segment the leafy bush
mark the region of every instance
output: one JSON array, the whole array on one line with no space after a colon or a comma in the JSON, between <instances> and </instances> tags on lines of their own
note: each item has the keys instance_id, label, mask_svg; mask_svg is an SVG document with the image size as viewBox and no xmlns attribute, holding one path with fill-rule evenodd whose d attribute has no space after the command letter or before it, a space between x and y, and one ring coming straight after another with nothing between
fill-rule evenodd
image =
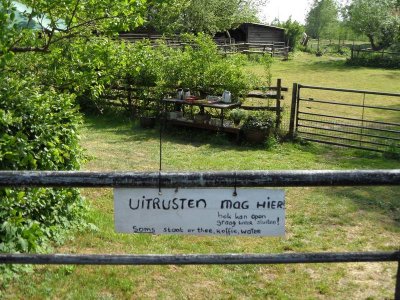
<instances>
[{"instance_id":1,"label":"leafy bush","mask_svg":"<svg viewBox=\"0 0 400 300\"><path fill-rule=\"evenodd\" d=\"M246 111L245 111L241 109L237 108L230 111L228 117L232 120L233 120L235 124L239 124L241 120L243 120L246 116Z\"/></svg>"},{"instance_id":2,"label":"leafy bush","mask_svg":"<svg viewBox=\"0 0 400 300\"><path fill-rule=\"evenodd\" d=\"M73 170L79 168L82 157L82 151L78 144L78 127L81 121L81 117L74 106L74 96L56 93L53 89L43 92L27 80L15 80L10 77L2 76L0 83L0 170ZM81 224L84 211L84 202L76 189L46 189L42 188L26 189L17 189L5 188L0 190L0 251L7 252L13 252L40 251L49 240L60 240L64 230Z\"/></svg>"},{"instance_id":3,"label":"leafy bush","mask_svg":"<svg viewBox=\"0 0 400 300\"><path fill-rule=\"evenodd\" d=\"M305 31L305 27L296 21L292 21L291 16L287 21L283 22L279 22L274 25L281 27L285 29L285 33L286 41L291 51L294 51L298 49L300 41Z\"/></svg>"},{"instance_id":4,"label":"leafy bush","mask_svg":"<svg viewBox=\"0 0 400 300\"><path fill-rule=\"evenodd\" d=\"M267 112L259 111L261 112L255 112L247 115L247 116L243 124L242 129L243 131L252 130L270 131L274 126L274 117L271 113Z\"/></svg>"},{"instance_id":5,"label":"leafy bush","mask_svg":"<svg viewBox=\"0 0 400 300\"><path fill-rule=\"evenodd\" d=\"M225 89L231 92L233 100L237 100L254 85L255 79L243 71L242 67L246 62L247 58L242 55L235 55L225 58L218 51L216 44L209 36L201 34L197 36L187 34L181 38L187 43L184 48L173 48L160 41L156 47L152 46L149 41L145 40L132 44L121 41L108 40L104 38L93 38L82 47L74 46L68 52L69 65L65 64L70 69L48 68L47 74L40 78L49 78L46 83L50 82L59 89L66 81L74 88L70 91L77 95L80 104L85 107L94 108L92 104L101 109L105 103L101 99L114 87L124 88L128 87L135 89L132 98L137 100L136 104L150 110L158 111L159 107L157 103L164 95L179 87L188 88L192 91L199 92L203 95L221 95ZM54 59L54 66L58 63Z\"/></svg>"},{"instance_id":6,"label":"leafy bush","mask_svg":"<svg viewBox=\"0 0 400 300\"><path fill-rule=\"evenodd\" d=\"M161 52L160 80L159 83L162 86L180 86L189 88L192 90L199 90L205 94L221 94L225 90L229 90L232 94L232 98L236 100L250 89L253 80L249 75L242 71L242 67L247 59L241 55L233 55L225 58L219 54L215 43L210 36L199 34L198 36L188 35L184 36L184 39L187 44L183 49L175 49L169 48L166 44L156 50Z\"/></svg>"},{"instance_id":7,"label":"leafy bush","mask_svg":"<svg viewBox=\"0 0 400 300\"><path fill-rule=\"evenodd\" d=\"M378 53L376 54L365 55L363 56L351 58L347 60L347 64L353 66L359 66L374 67L383 68L400 69L400 55L396 56L386 56L382 57L381 54Z\"/></svg>"}]
</instances>

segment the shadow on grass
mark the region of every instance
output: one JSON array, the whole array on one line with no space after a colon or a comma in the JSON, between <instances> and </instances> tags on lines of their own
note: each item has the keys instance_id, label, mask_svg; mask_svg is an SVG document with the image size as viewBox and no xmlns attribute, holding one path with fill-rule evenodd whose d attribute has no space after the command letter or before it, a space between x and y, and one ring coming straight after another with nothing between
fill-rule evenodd
<instances>
[{"instance_id":1,"label":"shadow on grass","mask_svg":"<svg viewBox=\"0 0 400 300\"><path fill-rule=\"evenodd\" d=\"M359 210L373 212L382 215L385 219L377 219L376 222L390 224L400 229L400 199L398 196L400 192L400 186L394 186L390 187L382 186L377 186L375 187L341 187L333 189L327 189L325 192L335 198L342 199L348 199L354 203Z\"/></svg>"},{"instance_id":2,"label":"shadow on grass","mask_svg":"<svg viewBox=\"0 0 400 300\"><path fill-rule=\"evenodd\" d=\"M371 152L324 145L315 143L303 142L298 143L284 143L283 147L292 149L295 151L305 152L314 155L319 162L329 162L332 168L347 169L377 169L381 168L386 169L400 167L400 161L383 157L382 154ZM249 145L244 143L239 146L236 142L236 137L228 134L212 132L181 127L166 127L162 133L162 141L182 145L190 145L196 147L207 145L220 150L232 150L240 152L267 150L266 145ZM144 129L139 126L138 122L133 122L123 115L85 115L85 127L89 130L110 132L121 137L114 143L137 141L158 141L160 136L159 128L158 124L155 129Z\"/></svg>"},{"instance_id":3,"label":"shadow on grass","mask_svg":"<svg viewBox=\"0 0 400 300\"><path fill-rule=\"evenodd\" d=\"M224 133L212 132L199 129L173 126L161 124L163 126L162 133L162 138L163 142L168 142L183 145L191 145L195 147L199 147L208 144L214 148L227 149L238 151L259 150L267 149L264 145L248 145L244 143L239 145L236 143L236 136ZM160 136L160 126L159 122L154 129L142 129L137 121L133 121L123 115L99 115L85 114L85 127L90 131L91 129L95 131L111 132L116 135L123 136L117 143L122 142L159 140Z\"/></svg>"},{"instance_id":4,"label":"shadow on grass","mask_svg":"<svg viewBox=\"0 0 400 300\"><path fill-rule=\"evenodd\" d=\"M399 71L390 71L389 74L384 74L383 76L391 80L398 80L399 78ZM380 76L382 76L381 74Z\"/></svg>"},{"instance_id":5,"label":"shadow on grass","mask_svg":"<svg viewBox=\"0 0 400 300\"><path fill-rule=\"evenodd\" d=\"M390 224L397 228L400 228L400 199L398 196L400 193L400 186L352 186L348 187L343 187L327 188L323 189L323 193L330 197L327 198L342 200L340 199L347 199L356 205L358 210L370 212L374 212L380 215L385 219L374 220L377 222L385 224ZM329 161L330 164L336 168L349 170L366 169L400 169L400 160L388 158L377 152L349 149L341 147L329 146L321 146L316 143L306 143L303 147L303 151L310 151L318 156L318 160Z\"/></svg>"},{"instance_id":6,"label":"shadow on grass","mask_svg":"<svg viewBox=\"0 0 400 300\"><path fill-rule=\"evenodd\" d=\"M349 65L346 63L346 59L340 58L333 58L329 60L314 61L307 64L307 69L314 71L322 71L320 72L329 71L344 71L361 69L363 67Z\"/></svg>"}]
</instances>

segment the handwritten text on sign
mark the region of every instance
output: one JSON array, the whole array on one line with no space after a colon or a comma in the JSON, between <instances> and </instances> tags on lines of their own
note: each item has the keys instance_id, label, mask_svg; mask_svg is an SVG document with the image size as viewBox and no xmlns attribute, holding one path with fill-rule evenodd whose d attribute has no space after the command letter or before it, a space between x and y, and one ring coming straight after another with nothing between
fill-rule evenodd
<instances>
[{"instance_id":1,"label":"handwritten text on sign","mask_svg":"<svg viewBox=\"0 0 400 300\"><path fill-rule=\"evenodd\" d=\"M114 190L115 224L117 232L135 233L198 235L213 235L234 236L238 235L253 236L283 236L285 232L285 203L283 190L253 189L237 189L237 196L233 196L233 188L200 189L162 189L162 195L158 194L158 189L137 189L119 188Z\"/></svg>"}]
</instances>

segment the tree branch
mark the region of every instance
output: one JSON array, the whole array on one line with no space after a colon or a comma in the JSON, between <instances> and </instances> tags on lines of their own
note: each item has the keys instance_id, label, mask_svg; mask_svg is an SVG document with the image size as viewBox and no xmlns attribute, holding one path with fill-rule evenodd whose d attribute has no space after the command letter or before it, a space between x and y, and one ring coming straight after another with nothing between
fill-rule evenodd
<instances>
[{"instance_id":1,"label":"tree branch","mask_svg":"<svg viewBox=\"0 0 400 300\"><path fill-rule=\"evenodd\" d=\"M69 30L71 26L72 21L75 16L78 6L80 2L80 0L77 0L72 14L67 26L67 30Z\"/></svg>"},{"instance_id":2,"label":"tree branch","mask_svg":"<svg viewBox=\"0 0 400 300\"><path fill-rule=\"evenodd\" d=\"M79 33L71 33L67 35L64 35L58 38L53 40L52 43L53 44L54 44L64 39L68 39L73 37L77 35Z\"/></svg>"},{"instance_id":3,"label":"tree branch","mask_svg":"<svg viewBox=\"0 0 400 300\"><path fill-rule=\"evenodd\" d=\"M71 30L84 26L85 26L94 22L102 20L111 19L119 18L121 16L103 16L105 17L101 17L89 20L76 25L68 29Z\"/></svg>"},{"instance_id":4,"label":"tree branch","mask_svg":"<svg viewBox=\"0 0 400 300\"><path fill-rule=\"evenodd\" d=\"M14 48L10 48L9 50L16 53L34 52L50 53L50 51L45 47L12 47ZM0 54L3 54L1 51Z\"/></svg>"}]
</instances>

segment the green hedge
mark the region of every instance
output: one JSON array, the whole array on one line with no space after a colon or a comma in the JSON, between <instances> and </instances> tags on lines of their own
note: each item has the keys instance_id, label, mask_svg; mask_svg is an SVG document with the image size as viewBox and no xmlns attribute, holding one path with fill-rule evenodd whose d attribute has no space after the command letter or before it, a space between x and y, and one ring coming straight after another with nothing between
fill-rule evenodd
<instances>
[{"instance_id":1,"label":"green hedge","mask_svg":"<svg viewBox=\"0 0 400 300\"><path fill-rule=\"evenodd\" d=\"M74 106L74 97L66 94L59 94L51 90L43 92L28 80L15 80L3 74L0 79L0 170L72 170L79 169L82 157L82 151L78 143L78 128L82 118ZM39 251L46 246L46 242L60 240L65 229L80 225L85 211L83 200L76 189L46 189L42 188L28 189L21 189L2 188L0 192L0 252L14 252Z\"/></svg>"},{"instance_id":2,"label":"green hedge","mask_svg":"<svg viewBox=\"0 0 400 300\"><path fill-rule=\"evenodd\" d=\"M347 64L353 66L377 67L379 68L398 69L400 69L400 55L396 57L394 56L386 56L382 57L381 54L371 54L373 55L368 55L357 57L350 59L347 60Z\"/></svg>"},{"instance_id":3,"label":"green hedge","mask_svg":"<svg viewBox=\"0 0 400 300\"><path fill-rule=\"evenodd\" d=\"M84 45L85 52L79 47L73 49L67 71L59 67L51 69L45 75L46 81L50 81L55 87L70 81L71 91L77 95L80 105L84 108L104 110L107 106L107 96L121 95L123 91L112 91L111 87L123 87L128 84L134 87L152 87L134 92L132 98L146 101L148 100L161 99L163 95L178 87L188 88L192 91L199 91L205 94L221 95L225 89L231 91L233 100L238 99L255 85L260 87L261 83L255 83L257 79L244 71L242 67L246 62L247 58L243 55L238 54L225 57L219 53L217 46L211 37L204 34L197 35L184 35L180 38L185 42L185 46L174 48L169 46L161 40L155 47L147 40L133 43L129 43L119 40L109 40L102 38L93 38ZM54 64L59 64L58 59ZM52 74L53 69L57 71ZM157 106L153 109L157 111Z\"/></svg>"}]
</instances>

